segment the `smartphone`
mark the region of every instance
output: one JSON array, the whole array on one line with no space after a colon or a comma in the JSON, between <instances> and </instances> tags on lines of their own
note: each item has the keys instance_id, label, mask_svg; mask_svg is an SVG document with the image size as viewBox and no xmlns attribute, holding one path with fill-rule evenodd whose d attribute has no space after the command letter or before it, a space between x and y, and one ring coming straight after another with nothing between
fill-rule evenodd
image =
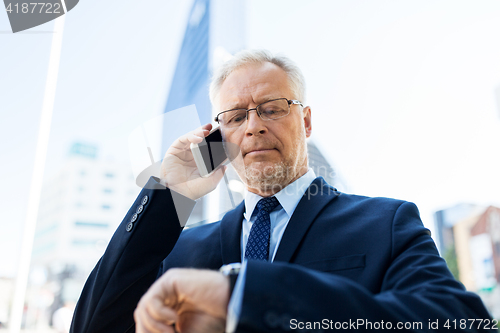
<instances>
[{"instance_id":1,"label":"smartphone","mask_svg":"<svg viewBox=\"0 0 500 333\"><path fill-rule=\"evenodd\" d=\"M192 143L190 147L196 164L201 176L204 177L208 177L222 165L228 161L228 159L223 145L221 132L219 126L211 131L204 141L198 144Z\"/></svg>"}]
</instances>

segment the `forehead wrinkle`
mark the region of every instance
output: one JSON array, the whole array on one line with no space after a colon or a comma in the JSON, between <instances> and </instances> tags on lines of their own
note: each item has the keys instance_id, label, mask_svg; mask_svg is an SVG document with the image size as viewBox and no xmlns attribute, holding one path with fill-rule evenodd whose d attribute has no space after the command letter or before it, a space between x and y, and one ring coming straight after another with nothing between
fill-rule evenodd
<instances>
[{"instance_id":1,"label":"forehead wrinkle","mask_svg":"<svg viewBox=\"0 0 500 333\"><path fill-rule=\"evenodd\" d=\"M238 96L234 96L234 100L224 104L228 106L227 108L228 110L235 109L246 109L252 106L256 106L271 100L285 97L289 98L286 93L283 93L281 87L278 89L272 89L273 85L267 84L267 81L263 87L252 89L248 92L247 88L245 92L241 92L241 98L238 98Z\"/></svg>"},{"instance_id":2,"label":"forehead wrinkle","mask_svg":"<svg viewBox=\"0 0 500 333\"><path fill-rule=\"evenodd\" d=\"M221 86L219 98L221 107L225 110L253 107L266 101L272 99L285 97L288 98L294 98L288 77L282 69L275 65L270 63L265 65L251 66L246 66L238 69L231 73ZM249 72L247 72L254 68L257 70ZM225 102L221 99L225 96Z\"/></svg>"}]
</instances>

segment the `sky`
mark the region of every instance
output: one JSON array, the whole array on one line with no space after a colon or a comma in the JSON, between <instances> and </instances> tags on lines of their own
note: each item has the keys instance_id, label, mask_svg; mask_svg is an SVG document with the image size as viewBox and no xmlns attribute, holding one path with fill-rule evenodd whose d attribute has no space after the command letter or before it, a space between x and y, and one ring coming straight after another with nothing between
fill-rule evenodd
<instances>
[{"instance_id":1,"label":"sky","mask_svg":"<svg viewBox=\"0 0 500 333\"><path fill-rule=\"evenodd\" d=\"M312 107L313 140L331 161L341 182L340 191L362 195L391 197L415 202L419 208L424 224L434 232L433 215L434 211L462 203L500 206L500 154L500 109L494 91L500 84L500 2L493 0L477 2L450 0L434 1L408 0L348 1L250 0L245 2L246 47L264 48L287 55L303 70L307 83L306 104ZM76 141L99 144L101 158L114 160L130 168L128 139L133 130L163 111L192 1L153 0L146 2L81 0L75 8L65 15L62 50L44 179L56 174L64 163L70 145ZM15 276L32 176L38 129L47 73L51 41L54 33L54 21L20 33L12 34L6 13L0 9L0 150L3 161L0 165L0 254L0 276Z\"/></svg>"}]
</instances>

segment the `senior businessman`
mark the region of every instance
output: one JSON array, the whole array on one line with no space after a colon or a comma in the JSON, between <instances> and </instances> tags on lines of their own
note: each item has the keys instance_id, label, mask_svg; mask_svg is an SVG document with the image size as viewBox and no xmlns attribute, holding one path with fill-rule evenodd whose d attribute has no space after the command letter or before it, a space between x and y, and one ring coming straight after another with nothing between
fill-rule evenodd
<instances>
[{"instance_id":1,"label":"senior businessman","mask_svg":"<svg viewBox=\"0 0 500 333\"><path fill-rule=\"evenodd\" d=\"M372 198L341 193L308 168L306 140L311 134L311 108L304 105L304 79L299 69L288 58L261 50L241 52L223 65L216 73L210 88L210 95L225 142L239 146L240 154L233 156L232 164L247 188L245 200L218 222L182 230L196 199L212 191L223 176L224 167L207 178L200 178L189 147L191 143L200 143L213 126L208 124L179 138L168 150L163 161L160 179L151 178L116 231L107 249L88 279L78 303L72 325L72 332L273 332L299 329L314 331L333 329L336 323L361 323L356 329L367 330L378 327L396 329L398 324L417 323L416 331L431 331L431 323L438 323L438 331L460 330L463 326L453 324L467 319L490 320L490 316L478 296L465 290L453 277L438 252L428 230L423 226L416 205L405 201L383 198ZM480 330L484 327L476 324L466 329Z\"/></svg>"}]
</instances>

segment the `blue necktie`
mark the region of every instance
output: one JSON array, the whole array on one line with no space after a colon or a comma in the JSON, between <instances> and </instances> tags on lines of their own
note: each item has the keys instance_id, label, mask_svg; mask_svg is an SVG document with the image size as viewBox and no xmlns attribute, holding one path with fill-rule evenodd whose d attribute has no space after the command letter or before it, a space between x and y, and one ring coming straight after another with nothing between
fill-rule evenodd
<instances>
[{"instance_id":1,"label":"blue necktie","mask_svg":"<svg viewBox=\"0 0 500 333\"><path fill-rule=\"evenodd\" d=\"M268 260L269 256L270 228L271 230L270 216L270 212L276 208L279 204L278 200L274 196L261 199L257 204L256 208L257 210L257 217L251 228L245 251L245 258L247 259Z\"/></svg>"}]
</instances>

